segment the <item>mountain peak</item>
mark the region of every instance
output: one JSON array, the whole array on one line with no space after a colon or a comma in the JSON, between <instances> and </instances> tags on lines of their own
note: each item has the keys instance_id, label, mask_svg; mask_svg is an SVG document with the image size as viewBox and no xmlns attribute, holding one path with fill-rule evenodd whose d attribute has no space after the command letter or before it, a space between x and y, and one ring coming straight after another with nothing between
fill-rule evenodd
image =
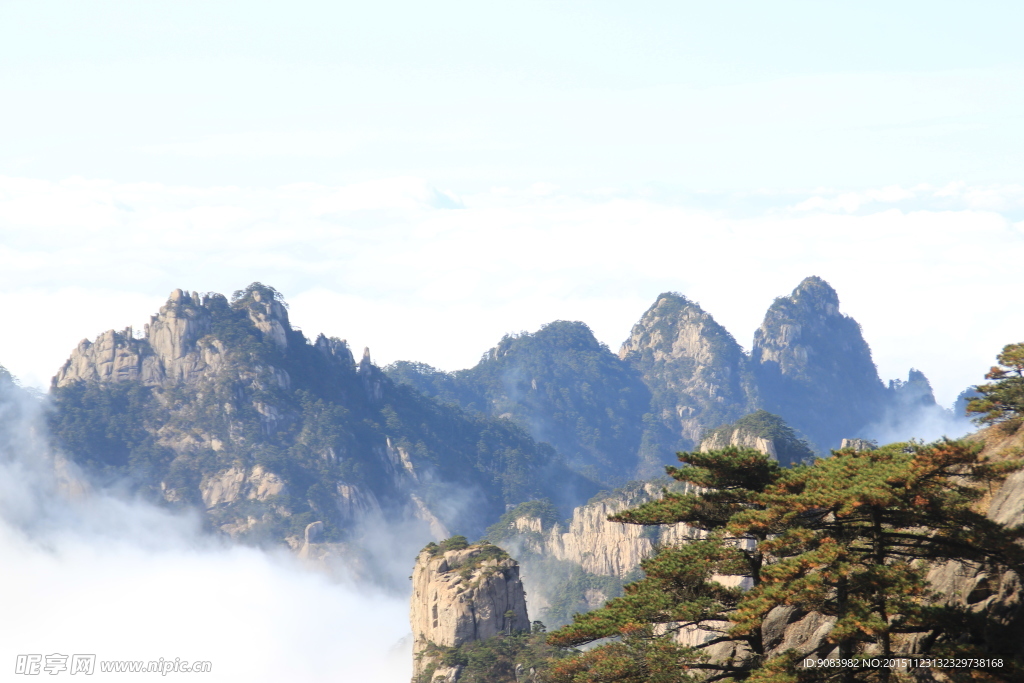
<instances>
[{"instance_id":1,"label":"mountain peak","mask_svg":"<svg viewBox=\"0 0 1024 683\"><path fill-rule=\"evenodd\" d=\"M806 278L793 290L790 299L802 308L814 310L830 315L839 315L839 298L835 289L823 279L817 276L811 276Z\"/></svg>"},{"instance_id":2,"label":"mountain peak","mask_svg":"<svg viewBox=\"0 0 1024 683\"><path fill-rule=\"evenodd\" d=\"M631 330L630 336L621 346L618 357L637 370L652 389L656 401L651 413L658 415L665 431L659 438L665 451L695 446L707 424L718 424L738 418L748 406L749 398L744 379L746 359L741 348L729 332L695 302L674 291L661 294Z\"/></svg>"},{"instance_id":3,"label":"mountain peak","mask_svg":"<svg viewBox=\"0 0 1024 683\"><path fill-rule=\"evenodd\" d=\"M856 321L839 311L839 298L835 290L820 277L812 276L803 280L788 297L778 297L769 308L762 324L755 334L751 360L760 391L763 407L789 421L823 449L836 446L841 438L855 433L859 428L877 418L884 392L866 342Z\"/></svg>"}]
</instances>

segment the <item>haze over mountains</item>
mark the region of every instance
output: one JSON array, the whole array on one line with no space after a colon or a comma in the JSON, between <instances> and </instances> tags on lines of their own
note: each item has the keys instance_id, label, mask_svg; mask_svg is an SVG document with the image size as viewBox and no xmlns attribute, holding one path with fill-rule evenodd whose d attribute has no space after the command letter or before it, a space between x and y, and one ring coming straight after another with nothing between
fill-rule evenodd
<instances>
[{"instance_id":1,"label":"haze over mountains","mask_svg":"<svg viewBox=\"0 0 1024 683\"><path fill-rule=\"evenodd\" d=\"M527 500L550 499L564 515L602 489L660 475L678 450L696 449L705 433L762 408L781 417L821 455L851 437L873 438L884 429L902 428L912 437L914 422L927 418L955 428L958 421L934 402L926 377L912 370L908 382L881 383L857 323L840 312L838 294L821 278L809 277L770 307L748 354L710 314L681 294L663 293L642 316L617 354L598 341L583 322L554 321L534 333L506 336L472 368L446 374L412 360L376 368L367 349L357 361L345 341L321 336L311 340L290 324L286 305L275 289L256 283L230 297L176 291L138 336L133 330L109 331L78 346L53 380L51 428L56 445L101 484L118 481L162 505L203 509L209 527L253 543L284 543L322 559L359 556L363 573L380 577L386 557L373 553L370 528L405 528L411 546L457 533L478 537L508 509Z\"/></svg>"},{"instance_id":2,"label":"haze over mountains","mask_svg":"<svg viewBox=\"0 0 1024 683\"><path fill-rule=\"evenodd\" d=\"M903 438L939 436L912 432L922 419L942 423L945 428L966 431L969 424L937 406L926 377L912 368L907 381L895 380L882 383L856 321L840 313L838 294L822 279L809 276L789 296L776 298L756 332L750 354L701 306L678 293L662 293L634 327L616 355L596 340L584 323L556 321L531 334L508 336L484 355L476 367L447 374L415 362L399 362L384 368L388 375L434 397L460 405L463 409L510 418L527 428L536 439L548 441L578 469L600 476L657 476L677 451L696 448L704 432L762 408L777 414L809 440L821 455L838 446L843 438L876 438L903 429Z\"/></svg>"},{"instance_id":3,"label":"haze over mountains","mask_svg":"<svg viewBox=\"0 0 1024 683\"><path fill-rule=\"evenodd\" d=\"M24 430L55 453L58 484L63 491L140 518L136 526L84 515L88 531L73 530L72 537L103 547L95 533L143 537L175 526L174 514L195 515L204 533L174 532L170 552L215 538L247 545L286 548L301 561L362 586L375 585L390 611L407 596L409 568L424 543L461 534L477 539L487 533L522 560L531 613L555 626L617 594L656 539L643 531L605 523L606 514L661 490L657 478L678 451L736 439L768 449L787 465L827 451L845 437L882 438L883 434L939 436L915 431L920 422L966 431L966 423L935 404L926 377L912 370L907 381L881 382L856 322L842 314L836 292L820 278L808 278L771 306L749 353L706 311L682 294L664 293L643 313L617 353L598 341L584 322L554 321L531 333L504 336L474 367L447 374L412 360L378 368L367 350L355 355L344 340L319 335L311 339L292 325L282 295L257 282L228 296L176 290L142 330L111 330L79 344L53 378L45 419L37 402L23 395L15 405L35 405L37 424ZM31 535L38 512L18 510L3 522ZM145 571L163 560L144 551ZM207 555L215 575L224 555ZM381 655L374 662L408 661L401 650L397 660ZM9 453L36 452L10 442ZM611 494L599 492L645 478ZM394 641L372 643L383 653ZM14 477L6 485L24 488Z\"/></svg>"}]
</instances>

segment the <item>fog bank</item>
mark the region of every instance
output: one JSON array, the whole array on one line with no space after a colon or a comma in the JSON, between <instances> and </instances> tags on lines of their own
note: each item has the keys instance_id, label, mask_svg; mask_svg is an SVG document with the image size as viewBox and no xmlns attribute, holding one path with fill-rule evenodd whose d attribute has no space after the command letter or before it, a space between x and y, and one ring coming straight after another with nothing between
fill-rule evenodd
<instances>
[{"instance_id":1,"label":"fog bank","mask_svg":"<svg viewBox=\"0 0 1024 683\"><path fill-rule=\"evenodd\" d=\"M6 381L0 385L0 555L4 560L5 579L0 585L4 617L0 622L0 666L10 671L18 654L95 654L98 660L205 660L213 663L209 681L408 681L411 675L409 646L401 642L409 630L407 600L368 586L342 583L301 566L291 555L235 546L201 532L198 516L172 514L150 504L91 489L75 476L72 466L57 462L65 474L56 478L42 419L44 404ZM101 674L98 666L91 680L128 680L124 673ZM170 680L187 674L168 673Z\"/></svg>"}]
</instances>

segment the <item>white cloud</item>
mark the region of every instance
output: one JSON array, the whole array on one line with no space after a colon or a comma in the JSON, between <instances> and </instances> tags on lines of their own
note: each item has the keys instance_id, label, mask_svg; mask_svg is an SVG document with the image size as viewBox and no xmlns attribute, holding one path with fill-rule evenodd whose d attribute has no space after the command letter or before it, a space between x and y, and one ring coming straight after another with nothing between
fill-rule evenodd
<instances>
[{"instance_id":1,"label":"white cloud","mask_svg":"<svg viewBox=\"0 0 1024 683\"><path fill-rule=\"evenodd\" d=\"M0 551L6 572L0 590L5 617L0 623L0 659L12 667L17 654L95 654L98 660L180 660L212 662L210 680L235 682L308 681L409 681L412 651L399 645L409 631L407 598L377 591L371 586L336 583L303 567L291 556L228 545L201 533L195 516L177 516L148 504L90 490L69 498L59 493L46 445L41 407L22 400L19 419L8 392L0 386ZM98 666L90 681L123 680L124 674L101 674Z\"/></svg>"},{"instance_id":2,"label":"white cloud","mask_svg":"<svg viewBox=\"0 0 1024 683\"><path fill-rule=\"evenodd\" d=\"M59 183L0 178L0 287L5 309L24 331L0 338L0 361L31 382L44 384L78 340L110 327L140 326L173 288L230 293L256 279L280 289L292 304L292 319L311 335L323 331L372 348L375 360L417 359L449 369L470 365L507 331L532 330L553 319L582 319L615 350L658 292L675 289L697 300L747 346L768 304L810 274L820 275L837 287L845 310L861 323L884 378L903 376L911 365L925 371L947 405L961 388L977 380L1000 347L1021 335L1003 300L978 294L986 287L1003 292L1020 288L1019 264L1024 243L1021 232L1002 212L1024 206L1024 189L1016 186L891 186L851 191L818 190L813 196L763 194L764 208L741 216L614 190L581 195L548 187L506 188L460 196L435 189L422 179L403 177L342 186L294 184L266 190L233 187L196 188L73 179Z\"/></svg>"},{"instance_id":3,"label":"white cloud","mask_svg":"<svg viewBox=\"0 0 1024 683\"><path fill-rule=\"evenodd\" d=\"M197 140L140 146L139 151L155 154L199 158L230 157L257 159L272 157L336 157L347 153L360 146L373 141L380 136L369 131L347 132L332 130L315 131L307 130L287 131L252 131L207 135Z\"/></svg>"}]
</instances>

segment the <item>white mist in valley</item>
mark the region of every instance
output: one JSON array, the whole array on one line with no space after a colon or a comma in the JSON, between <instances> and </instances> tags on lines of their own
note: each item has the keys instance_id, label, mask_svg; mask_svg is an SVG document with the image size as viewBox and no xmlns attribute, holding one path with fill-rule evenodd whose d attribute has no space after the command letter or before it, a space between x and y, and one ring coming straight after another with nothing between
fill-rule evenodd
<instances>
[{"instance_id":1,"label":"white mist in valley","mask_svg":"<svg viewBox=\"0 0 1024 683\"><path fill-rule=\"evenodd\" d=\"M936 403L930 383L924 374L912 368L907 381L894 380L889 383L890 402L882 418L864 428L864 435L880 444L915 440L926 443L945 438L955 439L966 436L977 428L966 411L967 402L976 395L972 386L965 389L950 409L944 409Z\"/></svg>"},{"instance_id":2,"label":"white mist in valley","mask_svg":"<svg viewBox=\"0 0 1024 683\"><path fill-rule=\"evenodd\" d=\"M57 477L44 428L44 404L6 381L0 381L0 551L5 576L0 585L0 601L5 617L0 623L0 667L12 672L18 654L95 654L98 660L210 660L213 669L205 681L408 681L411 674L407 599L365 584L341 583L300 565L291 555L237 546L202 533L198 516L177 515L144 502L90 489L74 477L72 465L58 461ZM124 673L102 674L98 667L90 680L128 680Z\"/></svg>"}]
</instances>

